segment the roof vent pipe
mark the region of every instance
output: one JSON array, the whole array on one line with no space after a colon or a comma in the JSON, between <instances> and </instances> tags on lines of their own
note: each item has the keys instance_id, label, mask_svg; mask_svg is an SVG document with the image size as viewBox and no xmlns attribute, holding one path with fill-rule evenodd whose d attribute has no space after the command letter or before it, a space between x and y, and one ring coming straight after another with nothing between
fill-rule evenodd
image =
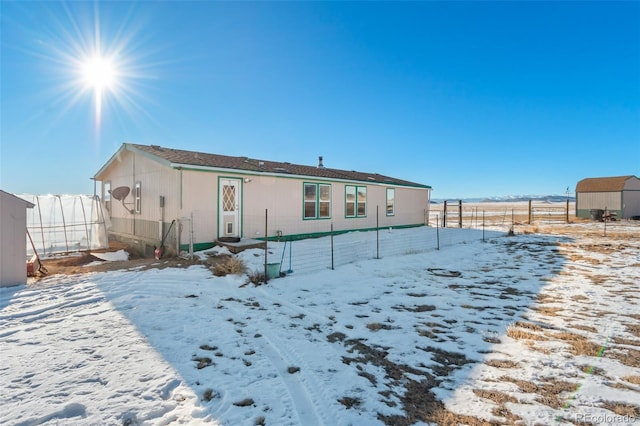
<instances>
[{"instance_id":1,"label":"roof vent pipe","mask_svg":"<svg viewBox=\"0 0 640 426\"><path fill-rule=\"evenodd\" d=\"M320 156L318 158L318 168L324 168L323 162L323 158L324 157Z\"/></svg>"}]
</instances>

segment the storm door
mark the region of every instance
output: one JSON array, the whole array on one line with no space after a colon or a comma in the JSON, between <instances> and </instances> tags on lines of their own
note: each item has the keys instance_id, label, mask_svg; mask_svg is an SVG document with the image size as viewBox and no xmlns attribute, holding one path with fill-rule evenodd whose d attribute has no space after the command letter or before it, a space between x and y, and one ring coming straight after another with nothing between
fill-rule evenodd
<instances>
[{"instance_id":1,"label":"storm door","mask_svg":"<svg viewBox=\"0 0 640 426\"><path fill-rule=\"evenodd\" d=\"M219 183L219 228L218 233L219 237L241 237L240 223L241 213L241 184L239 179L220 178Z\"/></svg>"}]
</instances>

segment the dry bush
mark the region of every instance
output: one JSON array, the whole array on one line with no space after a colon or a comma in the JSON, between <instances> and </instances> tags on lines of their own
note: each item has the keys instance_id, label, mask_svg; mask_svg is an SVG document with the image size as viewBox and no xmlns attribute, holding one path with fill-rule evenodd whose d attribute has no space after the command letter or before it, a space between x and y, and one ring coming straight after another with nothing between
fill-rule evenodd
<instances>
[{"instance_id":1,"label":"dry bush","mask_svg":"<svg viewBox=\"0 0 640 426\"><path fill-rule=\"evenodd\" d=\"M626 376L622 379L628 382L633 384L640 385L640 376Z\"/></svg>"},{"instance_id":2,"label":"dry bush","mask_svg":"<svg viewBox=\"0 0 640 426\"><path fill-rule=\"evenodd\" d=\"M509 360L503 360L492 359L490 360L484 361L486 365L497 368L515 368L519 367L519 364L513 361Z\"/></svg>"},{"instance_id":3,"label":"dry bush","mask_svg":"<svg viewBox=\"0 0 640 426\"><path fill-rule=\"evenodd\" d=\"M213 270L214 275L219 276L225 276L231 274L242 274L246 272L246 264L242 259L232 256L214 265Z\"/></svg>"},{"instance_id":4,"label":"dry bush","mask_svg":"<svg viewBox=\"0 0 640 426\"><path fill-rule=\"evenodd\" d=\"M248 278L249 282L257 286L265 283L266 281L264 272L259 270L254 270L254 271L249 274L248 273Z\"/></svg>"},{"instance_id":5,"label":"dry bush","mask_svg":"<svg viewBox=\"0 0 640 426\"><path fill-rule=\"evenodd\" d=\"M602 407L606 409L615 413L620 416L627 416L631 418L636 418L640 417L640 406L626 403L611 401L603 401Z\"/></svg>"}]
</instances>

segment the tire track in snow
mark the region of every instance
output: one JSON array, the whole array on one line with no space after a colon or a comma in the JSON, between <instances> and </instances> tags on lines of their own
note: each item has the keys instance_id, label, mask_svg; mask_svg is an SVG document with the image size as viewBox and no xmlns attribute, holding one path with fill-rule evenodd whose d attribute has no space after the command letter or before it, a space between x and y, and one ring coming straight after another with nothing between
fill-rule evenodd
<instances>
[{"instance_id":1,"label":"tire track in snow","mask_svg":"<svg viewBox=\"0 0 640 426\"><path fill-rule=\"evenodd\" d=\"M253 339L256 345L260 346L264 355L277 371L280 379L284 384L288 392L298 419L297 424L332 425L337 424L337 420L330 415L335 411L321 402L327 400L326 395L319 395L317 390L324 388L315 384L319 381L308 364L299 357L296 350L289 344L283 344L283 339L275 337L276 333L271 327L267 328L263 326L247 325L248 332L254 336L261 335ZM229 310L238 316L242 315L242 311L230 306L226 306ZM301 370L295 373L289 373L288 368L294 366ZM261 325L268 322L260 321Z\"/></svg>"}]
</instances>

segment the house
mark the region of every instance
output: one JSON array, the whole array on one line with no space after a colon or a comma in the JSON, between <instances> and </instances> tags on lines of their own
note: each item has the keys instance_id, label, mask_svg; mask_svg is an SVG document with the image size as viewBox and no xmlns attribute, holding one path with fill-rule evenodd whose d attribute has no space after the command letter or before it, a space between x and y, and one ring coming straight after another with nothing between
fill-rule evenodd
<instances>
[{"instance_id":1,"label":"house","mask_svg":"<svg viewBox=\"0 0 640 426\"><path fill-rule=\"evenodd\" d=\"M165 247L182 250L192 245L196 251L211 247L219 240L240 239L295 239L325 235L332 231L343 232L372 229L378 226L388 228L420 226L427 223L431 186L372 173L340 170L324 167L320 156L318 166L310 166L181 150L162 147L124 143L95 175L94 179L101 182L101 195L111 220L110 237L133 245L148 256L166 235Z\"/></svg>"},{"instance_id":2,"label":"house","mask_svg":"<svg viewBox=\"0 0 640 426\"><path fill-rule=\"evenodd\" d=\"M27 279L27 271L26 262L27 258L26 245L26 231L27 227L26 216L26 208L34 208L34 205L20 198L1 190L0 191L0 287L7 287L16 285L25 284Z\"/></svg>"},{"instance_id":3,"label":"house","mask_svg":"<svg viewBox=\"0 0 640 426\"><path fill-rule=\"evenodd\" d=\"M618 219L640 216L640 179L631 175L626 176L589 178L580 180L576 187L576 217L588 218L592 217L592 210L606 210L615 215Z\"/></svg>"}]
</instances>

